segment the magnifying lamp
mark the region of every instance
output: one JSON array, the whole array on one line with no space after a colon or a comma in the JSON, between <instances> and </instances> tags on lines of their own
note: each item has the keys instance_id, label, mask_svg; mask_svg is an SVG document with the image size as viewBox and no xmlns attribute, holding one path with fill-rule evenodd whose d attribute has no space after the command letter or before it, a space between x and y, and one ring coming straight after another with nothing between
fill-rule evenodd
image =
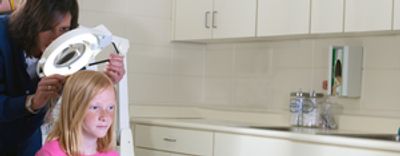
<instances>
[{"instance_id":1,"label":"magnifying lamp","mask_svg":"<svg viewBox=\"0 0 400 156\"><path fill-rule=\"evenodd\" d=\"M37 72L40 77L49 76L54 74L65 75L70 75L86 67L109 61L107 60L103 60L90 63L91 61L95 60L96 55L100 53L103 49L112 44L118 54L126 55L129 47L129 40L115 36L114 37L111 33L105 26L100 25L94 28L79 27L62 35L55 40L47 47L38 63ZM134 156L133 147L132 134L129 123L128 100L127 86L128 86L127 77L126 73L118 85L118 96L119 100L118 115L118 138L117 142L119 145L120 154L125 155ZM125 56L124 61L125 69L127 69L127 62Z\"/></svg>"}]
</instances>

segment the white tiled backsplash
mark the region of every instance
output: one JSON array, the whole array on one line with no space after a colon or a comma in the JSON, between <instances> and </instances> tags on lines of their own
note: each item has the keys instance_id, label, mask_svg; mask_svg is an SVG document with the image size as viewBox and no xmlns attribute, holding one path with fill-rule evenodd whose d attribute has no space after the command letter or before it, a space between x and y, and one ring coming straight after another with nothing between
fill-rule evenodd
<instances>
[{"instance_id":1,"label":"white tiled backsplash","mask_svg":"<svg viewBox=\"0 0 400 156\"><path fill-rule=\"evenodd\" d=\"M400 117L400 57L400 35L319 39L303 39L276 41L266 41L210 44L171 43L171 10L172 0L117 0L113 1L101 0L82 0L81 5L80 23L85 26L106 25L114 34L128 38L131 44L128 56L128 71L130 104L148 106L154 105L163 106L209 106L258 110L286 111L288 107L289 93L300 88L304 90L316 89L318 92L322 92L322 81L327 79L328 65L328 49L330 45L355 45L364 47L364 68L362 82L362 94L360 99L346 99L338 101L343 105L345 114L359 114L394 117Z\"/></svg>"}]
</instances>

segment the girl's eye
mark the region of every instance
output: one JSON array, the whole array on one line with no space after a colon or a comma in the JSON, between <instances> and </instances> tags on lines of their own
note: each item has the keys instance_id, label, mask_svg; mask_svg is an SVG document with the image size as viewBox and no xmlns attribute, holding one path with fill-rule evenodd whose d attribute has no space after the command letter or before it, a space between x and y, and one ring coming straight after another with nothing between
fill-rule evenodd
<instances>
[{"instance_id":1,"label":"girl's eye","mask_svg":"<svg viewBox=\"0 0 400 156\"><path fill-rule=\"evenodd\" d=\"M114 110L114 106L110 106L107 108L111 111Z\"/></svg>"},{"instance_id":2,"label":"girl's eye","mask_svg":"<svg viewBox=\"0 0 400 156\"><path fill-rule=\"evenodd\" d=\"M100 107L96 106L90 106L89 109L92 110L96 110Z\"/></svg>"}]
</instances>

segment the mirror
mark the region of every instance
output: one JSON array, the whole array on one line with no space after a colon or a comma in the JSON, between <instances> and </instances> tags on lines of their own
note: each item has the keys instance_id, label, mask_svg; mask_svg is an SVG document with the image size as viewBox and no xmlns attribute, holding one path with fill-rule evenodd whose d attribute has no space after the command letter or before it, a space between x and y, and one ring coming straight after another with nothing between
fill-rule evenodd
<instances>
[{"instance_id":1,"label":"mirror","mask_svg":"<svg viewBox=\"0 0 400 156\"><path fill-rule=\"evenodd\" d=\"M329 65L328 88L328 95L334 96L349 97L360 97L361 93L362 66L363 56L363 51L362 47L350 46L331 46L329 52Z\"/></svg>"}]
</instances>

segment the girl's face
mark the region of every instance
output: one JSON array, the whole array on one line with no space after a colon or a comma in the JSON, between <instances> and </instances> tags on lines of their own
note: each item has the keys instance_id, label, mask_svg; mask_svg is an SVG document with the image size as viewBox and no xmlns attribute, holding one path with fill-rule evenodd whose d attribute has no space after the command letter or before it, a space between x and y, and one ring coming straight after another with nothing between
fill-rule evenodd
<instances>
[{"instance_id":1,"label":"girl's face","mask_svg":"<svg viewBox=\"0 0 400 156\"><path fill-rule=\"evenodd\" d=\"M42 31L43 32L39 32L37 46L38 50L33 54L36 58L40 58L44 51L49 45L52 41L53 41L58 37L64 33L70 30L71 25L71 21L72 17L70 13L65 13L67 14L60 14L60 15L56 17L57 24L53 27L51 29Z\"/></svg>"},{"instance_id":2,"label":"girl's face","mask_svg":"<svg viewBox=\"0 0 400 156\"><path fill-rule=\"evenodd\" d=\"M94 139L101 138L105 136L113 121L113 119L115 112L115 106L116 104L114 88L110 87L106 89L105 89L95 96L90 103L87 111L84 118L82 132L83 137L87 139Z\"/></svg>"}]
</instances>

